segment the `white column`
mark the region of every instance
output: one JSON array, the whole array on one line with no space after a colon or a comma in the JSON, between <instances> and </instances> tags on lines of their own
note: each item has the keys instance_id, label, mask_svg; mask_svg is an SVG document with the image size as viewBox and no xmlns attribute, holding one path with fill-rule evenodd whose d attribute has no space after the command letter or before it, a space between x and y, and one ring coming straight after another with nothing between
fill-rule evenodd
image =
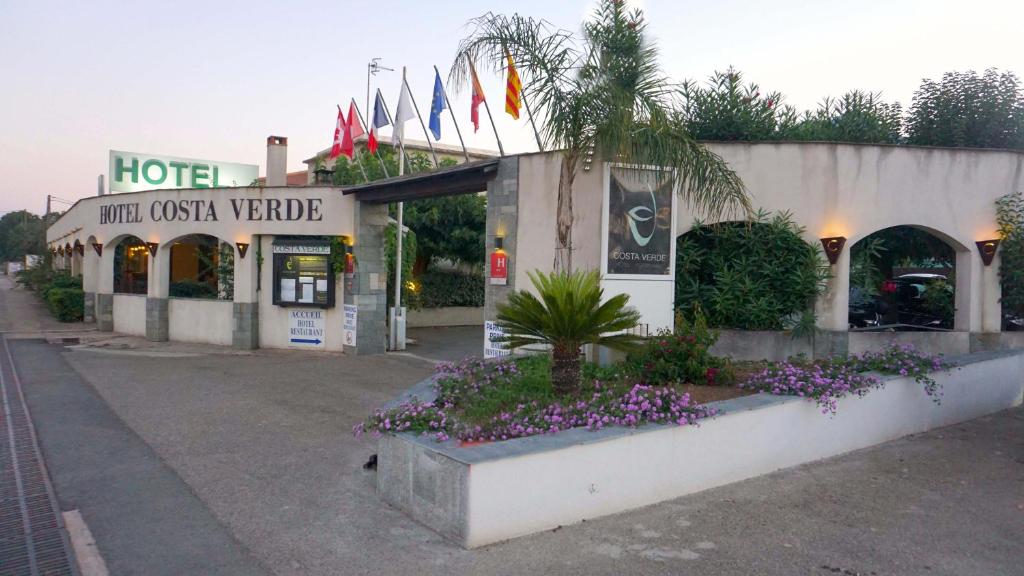
<instances>
[{"instance_id":1,"label":"white column","mask_svg":"<svg viewBox=\"0 0 1024 576\"><path fill-rule=\"evenodd\" d=\"M817 327L822 330L848 332L849 324L848 318L849 296L850 266L850 254L851 244L847 243L842 250L836 263L831 266L832 277L828 282L826 290L818 296L815 305Z\"/></svg>"}]
</instances>

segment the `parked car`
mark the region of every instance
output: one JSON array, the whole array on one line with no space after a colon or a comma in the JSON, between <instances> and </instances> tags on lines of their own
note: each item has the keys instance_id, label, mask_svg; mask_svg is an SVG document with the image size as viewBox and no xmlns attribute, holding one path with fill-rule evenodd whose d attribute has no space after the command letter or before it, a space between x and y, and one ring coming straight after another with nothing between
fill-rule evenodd
<instances>
[{"instance_id":1,"label":"parked car","mask_svg":"<svg viewBox=\"0 0 1024 576\"><path fill-rule=\"evenodd\" d=\"M867 295L860 287L850 287L849 312L849 324L851 329L860 328L870 328L893 324L941 329L953 329L953 319L951 314L940 314L930 307L926 295L929 290L948 290L948 298L953 299L953 287L946 283L947 278L944 274L924 273L901 274L893 280L892 294ZM891 301L896 305L895 316L891 315Z\"/></svg>"}]
</instances>

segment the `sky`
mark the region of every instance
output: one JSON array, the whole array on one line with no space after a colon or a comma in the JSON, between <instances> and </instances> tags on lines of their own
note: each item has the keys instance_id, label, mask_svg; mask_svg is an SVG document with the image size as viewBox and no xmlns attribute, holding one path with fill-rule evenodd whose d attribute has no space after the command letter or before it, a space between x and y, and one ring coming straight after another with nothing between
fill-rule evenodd
<instances>
[{"instance_id":1,"label":"sky","mask_svg":"<svg viewBox=\"0 0 1024 576\"><path fill-rule=\"evenodd\" d=\"M403 65L420 110L429 109L435 64L445 78L469 20L488 11L528 15L548 20L553 26L575 31L594 8L594 0L518 0L513 2L436 0L346 1L105 1L0 0L0 213L22 209L43 213L47 193L71 201L96 193L96 176L106 174L109 149L260 165L264 173L267 135L288 136L288 170L304 169L303 161L331 144L338 104L346 105L351 97L365 107L368 61L375 57L394 70L373 77L373 89L380 88L392 109L397 101ZM637 0L630 3L646 10L651 38L659 47L663 69L671 79L703 81L715 71L733 66L766 91L780 91L797 110L813 108L824 96L837 96L851 89L878 91L907 107L922 78L939 78L943 72L994 67L1024 75L1024 50L1020 45L1019 23L1024 21L1024 3L1011 0L773 1ZM497 72L480 74L507 153L536 150L527 122L515 122L502 111L504 80ZM494 137L485 123L475 135L469 123L469 95L465 88L451 98L468 147L496 149ZM443 117L442 141L458 145L450 116ZM405 133L422 139L420 129L411 121Z\"/></svg>"}]
</instances>

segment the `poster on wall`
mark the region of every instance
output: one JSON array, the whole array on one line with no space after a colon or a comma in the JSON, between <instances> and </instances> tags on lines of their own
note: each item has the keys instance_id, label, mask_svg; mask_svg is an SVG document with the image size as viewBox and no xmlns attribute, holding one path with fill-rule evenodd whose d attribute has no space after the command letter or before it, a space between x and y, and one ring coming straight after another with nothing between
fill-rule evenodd
<instances>
[{"instance_id":1,"label":"poster on wall","mask_svg":"<svg viewBox=\"0 0 1024 576\"><path fill-rule=\"evenodd\" d=\"M485 321L484 358L496 358L511 355L511 351L504 342L496 341L505 336L504 331L494 322L490 321Z\"/></svg>"},{"instance_id":2,"label":"poster on wall","mask_svg":"<svg viewBox=\"0 0 1024 576\"><path fill-rule=\"evenodd\" d=\"M351 304L345 304L343 307L344 311L343 330L343 341L345 346L356 346L357 342L357 316L358 312L357 305Z\"/></svg>"},{"instance_id":3,"label":"poster on wall","mask_svg":"<svg viewBox=\"0 0 1024 576\"><path fill-rule=\"evenodd\" d=\"M289 309L288 340L290 346L304 348L325 348L324 334L325 311L317 309Z\"/></svg>"},{"instance_id":4,"label":"poster on wall","mask_svg":"<svg viewBox=\"0 0 1024 576\"><path fill-rule=\"evenodd\" d=\"M334 306L334 275L331 259L330 245L324 244L274 244L273 251L274 292L272 301L276 305L287 306L330 307Z\"/></svg>"},{"instance_id":5,"label":"poster on wall","mask_svg":"<svg viewBox=\"0 0 1024 576\"><path fill-rule=\"evenodd\" d=\"M613 166L609 168L606 201L606 236L604 240L606 260L606 274L610 276L639 277L671 276L673 248L673 183L667 174L648 169Z\"/></svg>"}]
</instances>

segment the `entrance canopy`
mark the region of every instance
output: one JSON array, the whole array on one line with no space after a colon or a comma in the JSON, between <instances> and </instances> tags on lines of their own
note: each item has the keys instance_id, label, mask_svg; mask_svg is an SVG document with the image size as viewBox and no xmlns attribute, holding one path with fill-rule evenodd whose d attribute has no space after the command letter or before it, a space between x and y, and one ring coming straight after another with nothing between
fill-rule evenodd
<instances>
[{"instance_id":1,"label":"entrance canopy","mask_svg":"<svg viewBox=\"0 0 1024 576\"><path fill-rule=\"evenodd\" d=\"M374 204L387 203L461 194L476 193L486 190L488 182L495 177L500 159L496 158L476 161L430 171L394 177L365 184L346 187L343 192L346 195L355 194L358 201Z\"/></svg>"}]
</instances>

